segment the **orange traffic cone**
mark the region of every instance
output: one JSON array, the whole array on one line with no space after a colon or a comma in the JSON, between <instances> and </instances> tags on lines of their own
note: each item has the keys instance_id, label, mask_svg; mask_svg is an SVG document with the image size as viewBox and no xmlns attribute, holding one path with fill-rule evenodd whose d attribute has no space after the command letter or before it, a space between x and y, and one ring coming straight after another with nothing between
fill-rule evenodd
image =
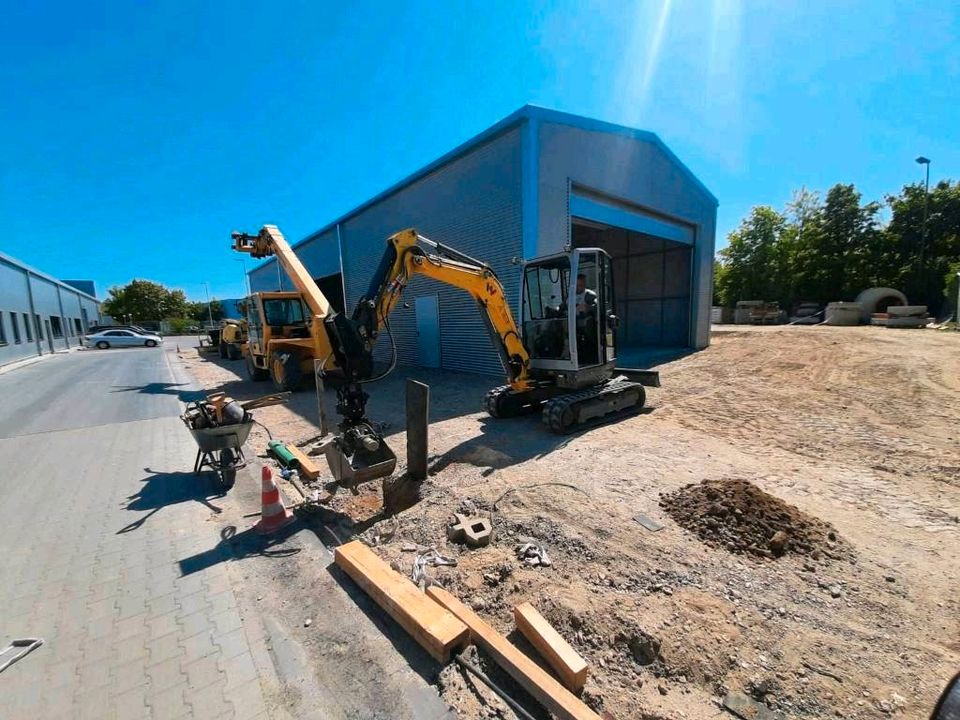
<instances>
[{"instance_id":1,"label":"orange traffic cone","mask_svg":"<svg viewBox=\"0 0 960 720\"><path fill-rule=\"evenodd\" d=\"M254 530L261 534L269 533L285 526L294 520L295 516L284 506L278 487L273 479L271 469L267 466L262 466L262 509L260 521L255 525Z\"/></svg>"}]
</instances>

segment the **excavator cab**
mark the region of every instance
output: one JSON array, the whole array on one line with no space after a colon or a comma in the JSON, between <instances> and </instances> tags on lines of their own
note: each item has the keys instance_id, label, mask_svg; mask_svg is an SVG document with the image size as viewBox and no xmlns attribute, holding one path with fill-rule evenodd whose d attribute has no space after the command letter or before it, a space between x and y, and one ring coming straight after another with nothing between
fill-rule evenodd
<instances>
[{"instance_id":1,"label":"excavator cab","mask_svg":"<svg viewBox=\"0 0 960 720\"><path fill-rule=\"evenodd\" d=\"M551 380L562 388L576 388L595 384L601 376L608 378L616 363L615 332L618 321L613 309L614 305L610 256L600 248L582 248L533 260L524 264L521 306L523 342L530 356L531 377Z\"/></svg>"}]
</instances>

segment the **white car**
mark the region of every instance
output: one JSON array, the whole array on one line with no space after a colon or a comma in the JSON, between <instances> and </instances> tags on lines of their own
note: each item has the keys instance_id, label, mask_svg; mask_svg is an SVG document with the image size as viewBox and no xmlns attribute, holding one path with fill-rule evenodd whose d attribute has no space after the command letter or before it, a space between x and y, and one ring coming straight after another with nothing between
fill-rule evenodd
<instances>
[{"instance_id":1,"label":"white car","mask_svg":"<svg viewBox=\"0 0 960 720\"><path fill-rule=\"evenodd\" d=\"M85 344L89 347L94 347L98 349L106 349L112 347L156 347L164 341L160 336L149 334L143 334L123 329L111 329L85 336Z\"/></svg>"}]
</instances>

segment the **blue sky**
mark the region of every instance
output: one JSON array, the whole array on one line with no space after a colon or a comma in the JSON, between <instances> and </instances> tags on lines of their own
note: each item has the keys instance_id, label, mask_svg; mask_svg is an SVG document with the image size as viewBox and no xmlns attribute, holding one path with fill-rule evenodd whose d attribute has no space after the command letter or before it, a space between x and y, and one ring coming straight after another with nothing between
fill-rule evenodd
<instances>
[{"instance_id":1,"label":"blue sky","mask_svg":"<svg viewBox=\"0 0 960 720\"><path fill-rule=\"evenodd\" d=\"M960 6L957 2L676 0L664 2L484 2L298 3L7 3L0 35L5 54L0 69L0 211L3 251L60 277L94 278L102 296L108 287L140 276L183 288L193 298L203 300L205 280L216 297L242 294L242 267L228 247L230 231L274 222L296 241L528 102L655 131L719 198L718 245L754 203L782 206L796 187L825 189L835 182L853 182L871 199L921 177L917 154L932 158L932 179L960 177Z\"/></svg>"}]
</instances>

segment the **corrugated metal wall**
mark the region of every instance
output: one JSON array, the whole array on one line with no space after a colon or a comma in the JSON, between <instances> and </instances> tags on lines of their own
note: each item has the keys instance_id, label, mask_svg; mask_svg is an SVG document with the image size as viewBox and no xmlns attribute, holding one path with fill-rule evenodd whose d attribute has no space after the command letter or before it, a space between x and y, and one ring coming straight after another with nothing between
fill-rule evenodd
<instances>
[{"instance_id":1,"label":"corrugated metal wall","mask_svg":"<svg viewBox=\"0 0 960 720\"><path fill-rule=\"evenodd\" d=\"M344 221L341 226L344 273L348 313L366 289L385 247L385 239L398 230L413 226L423 235L489 263L502 282L515 313L519 290L520 270L509 261L522 255L521 180L521 136L517 127L449 163ZM411 307L399 306L390 318L400 364L417 364L417 339L413 297L436 292L439 304L442 369L502 375L502 367L488 337L475 302L462 291L418 276L409 286L403 298ZM386 361L391 351L385 335L378 341L377 360Z\"/></svg>"},{"instance_id":2,"label":"corrugated metal wall","mask_svg":"<svg viewBox=\"0 0 960 720\"><path fill-rule=\"evenodd\" d=\"M570 228L568 202L571 183L635 204L667 218L684 222L696 228L693 254L692 312L671 322L682 324L679 332L670 331L672 336L685 335L692 346L702 348L709 344L709 335L716 212L715 202L655 143L615 134L589 130L551 122L541 122L539 126L538 236L537 254L558 252L569 239ZM618 293L625 291L622 286L617 288Z\"/></svg>"},{"instance_id":3,"label":"corrugated metal wall","mask_svg":"<svg viewBox=\"0 0 960 720\"><path fill-rule=\"evenodd\" d=\"M335 229L331 229L304 242L296 247L296 254L304 264L313 278L325 277L340 272L338 243ZM278 276L276 260L270 260L249 273L252 292L264 292L282 290L288 291L293 290L292 284L286 274L281 272L282 278L282 288ZM294 242L294 238L287 238L288 242Z\"/></svg>"},{"instance_id":4,"label":"corrugated metal wall","mask_svg":"<svg viewBox=\"0 0 960 720\"><path fill-rule=\"evenodd\" d=\"M84 317L90 322L95 322L99 316L98 302L81 294L71 287L59 283L33 271L29 272L29 290L27 269L13 261L0 259L0 323L3 329L0 338L0 365L38 355L55 351L79 346L87 329L83 324ZM37 321L42 329L42 338L38 346ZM32 289L34 307L31 311L30 294ZM82 321L78 332L76 320Z\"/></svg>"}]
</instances>

